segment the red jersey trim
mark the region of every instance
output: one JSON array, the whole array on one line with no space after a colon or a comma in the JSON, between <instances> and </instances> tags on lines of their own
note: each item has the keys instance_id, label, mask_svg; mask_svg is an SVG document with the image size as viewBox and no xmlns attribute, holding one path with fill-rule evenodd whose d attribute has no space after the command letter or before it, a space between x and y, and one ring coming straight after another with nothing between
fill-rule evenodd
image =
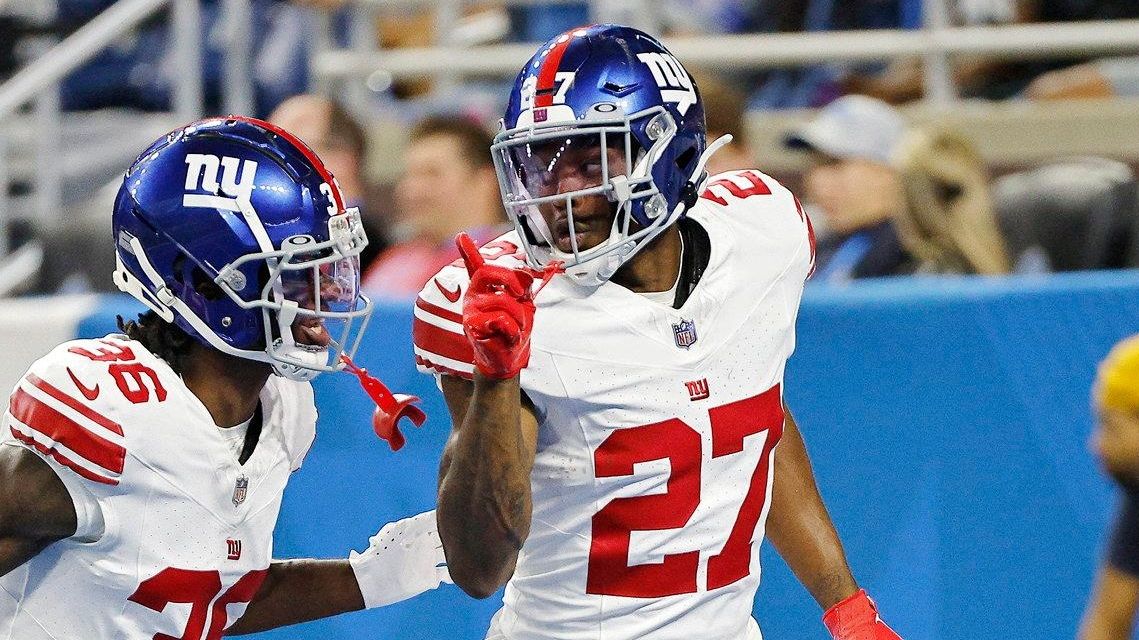
<instances>
[{"instance_id":1,"label":"red jersey trim","mask_svg":"<svg viewBox=\"0 0 1139 640\"><path fill-rule=\"evenodd\" d=\"M13 416L23 424L49 438L55 443L63 445L85 460L115 474L123 473L126 454L126 448L97 435L40 400L29 394L21 388L17 388L10 401L10 410Z\"/></svg>"},{"instance_id":2,"label":"red jersey trim","mask_svg":"<svg viewBox=\"0 0 1139 640\"><path fill-rule=\"evenodd\" d=\"M29 373L26 378L31 384L103 427L119 435L125 435L119 424L103 416L73 397L68 395L56 387L38 377L34 374Z\"/></svg>"},{"instance_id":3,"label":"red jersey trim","mask_svg":"<svg viewBox=\"0 0 1139 640\"><path fill-rule=\"evenodd\" d=\"M416 317L413 322L413 343L421 349L449 359L466 363L473 363L474 359L472 348L466 336L442 329L420 319Z\"/></svg>"},{"instance_id":4,"label":"red jersey trim","mask_svg":"<svg viewBox=\"0 0 1139 640\"><path fill-rule=\"evenodd\" d=\"M11 434L19 441L46 456L50 457L59 463L67 467L82 477L101 484L118 485L118 480L103 476L90 471L70 459L58 451L54 446L48 447L28 436L18 431L14 427L10 427Z\"/></svg>"},{"instance_id":5,"label":"red jersey trim","mask_svg":"<svg viewBox=\"0 0 1139 640\"><path fill-rule=\"evenodd\" d=\"M416 298L415 306L430 314L437 316L443 319L462 324L462 316L461 314L433 304L426 301L421 297Z\"/></svg>"},{"instance_id":6,"label":"red jersey trim","mask_svg":"<svg viewBox=\"0 0 1139 640\"><path fill-rule=\"evenodd\" d=\"M468 380L473 380L473 372L468 372L460 371L436 364L416 354L416 363L420 366L444 374L462 378Z\"/></svg>"},{"instance_id":7,"label":"red jersey trim","mask_svg":"<svg viewBox=\"0 0 1139 640\"><path fill-rule=\"evenodd\" d=\"M812 277L816 268L816 236L810 219L798 198L793 196L796 207L801 219L805 222L807 230L808 236L810 255L810 267L807 276L807 280Z\"/></svg>"}]
</instances>

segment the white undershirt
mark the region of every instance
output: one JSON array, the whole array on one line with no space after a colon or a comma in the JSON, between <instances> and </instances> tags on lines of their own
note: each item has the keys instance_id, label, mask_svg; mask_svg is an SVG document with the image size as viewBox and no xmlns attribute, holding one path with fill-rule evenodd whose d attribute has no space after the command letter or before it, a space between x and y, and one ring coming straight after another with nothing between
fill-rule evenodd
<instances>
[{"instance_id":1,"label":"white undershirt","mask_svg":"<svg viewBox=\"0 0 1139 640\"><path fill-rule=\"evenodd\" d=\"M240 459L241 454L244 447L248 430L253 418L252 418L232 427L224 428L218 427L220 433L226 444L233 454L236 459Z\"/></svg>"}]
</instances>

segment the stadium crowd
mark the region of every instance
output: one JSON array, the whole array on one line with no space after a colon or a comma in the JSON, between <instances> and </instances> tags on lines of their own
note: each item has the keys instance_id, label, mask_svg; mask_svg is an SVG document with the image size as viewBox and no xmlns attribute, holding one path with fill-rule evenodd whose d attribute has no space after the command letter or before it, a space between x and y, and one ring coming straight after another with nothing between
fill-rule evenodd
<instances>
[{"instance_id":1,"label":"stadium crowd","mask_svg":"<svg viewBox=\"0 0 1139 640\"><path fill-rule=\"evenodd\" d=\"M1067 189L1078 194L1055 207L1048 167L986 167L967 133L926 121L917 126L893 107L922 97L921 60L901 59L885 65L839 64L725 75L697 70L712 134L731 133L737 141L714 158L713 171L749 164L756 156L748 141L749 119L769 109L825 107L809 125L786 132L786 150L808 156L803 175L776 175L798 190L814 220L821 250L817 283L906 274L1035 272L1134 266L1139 259L1132 168L1108 160L1062 159ZM437 265L457 258L447 239L463 228L491 237L502 221L489 160L476 150L489 142L499 106L484 96L504 94L500 85L434 86L430 80L399 81L377 88L367 103L303 95L310 83L308 65L315 20L327 15L342 40L347 42L351 7L346 0L257 0L251 3L256 114L297 130L333 167L350 199L361 206L373 245L362 258L372 269L366 282L374 294L410 295ZM469 43L542 40L571 25L592 21L622 21L674 35L921 28L921 0L835 2L831 0L623 3L600 1L509 6L494 3L467 3L448 40ZM1139 57L1011 62L954 58L952 74L962 98L1032 100L1139 95ZM177 64L163 20L153 20L70 76L60 88L64 110L118 109L167 110ZM1122 0L960 0L948 3L948 23L965 25L1053 22L1139 17L1139 4ZM10 74L29 54L29 42L64 36L108 6L112 0L63 0L3 7L0 72ZM441 38L432 5L377 11L374 35L380 47L427 46ZM222 102L222 54L229 31L223 2L202 2L205 103L208 112L220 111ZM113 288L108 279L80 274L83 264L48 265L49 276L28 284L24 292ZM103 228L90 224L41 229L23 224L17 231L26 239L40 234L56 245ZM378 139L369 126L380 119L405 123L403 140ZM446 175L448 188L423 188Z\"/></svg>"}]
</instances>

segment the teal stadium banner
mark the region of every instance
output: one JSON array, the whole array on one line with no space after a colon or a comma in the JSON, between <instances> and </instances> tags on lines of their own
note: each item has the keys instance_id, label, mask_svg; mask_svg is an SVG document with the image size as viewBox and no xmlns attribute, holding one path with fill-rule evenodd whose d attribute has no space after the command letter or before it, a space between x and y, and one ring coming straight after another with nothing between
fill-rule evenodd
<instances>
[{"instance_id":1,"label":"teal stadium banner","mask_svg":"<svg viewBox=\"0 0 1139 640\"><path fill-rule=\"evenodd\" d=\"M786 375L786 396L807 441L821 489L843 539L855 574L878 602L885 618L908 640L959 640L966 637L1050 640L1074 636L1117 497L1086 446L1093 425L1087 397L1097 363L1117 340L1139 331L1139 271L1037 277L881 280L843 288L809 286L799 317L797 346ZM422 430L409 430L407 447L394 454L370 432L370 403L349 375L324 375L316 383L320 413L317 442L289 486L276 535L277 557L344 557L351 548L361 549L382 523L433 508L438 460L449 431L449 417L433 379L415 372L410 338L411 301L379 306L358 360L395 390L419 395L430 418ZM450 585L436 592L390 607L254 636L263 640L433 639L480 640L500 596L477 602ZM771 548L763 546L763 581L754 612L769 640L826 638L818 609ZM113 330L115 315L137 312L138 306L114 296L78 325L81 337L100 336Z\"/></svg>"}]
</instances>

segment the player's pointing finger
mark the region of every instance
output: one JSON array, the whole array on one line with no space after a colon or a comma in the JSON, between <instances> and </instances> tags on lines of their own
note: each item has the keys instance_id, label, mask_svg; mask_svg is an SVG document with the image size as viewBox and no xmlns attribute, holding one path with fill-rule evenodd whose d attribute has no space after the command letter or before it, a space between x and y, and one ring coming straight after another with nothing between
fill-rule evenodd
<instances>
[{"instance_id":1,"label":"player's pointing finger","mask_svg":"<svg viewBox=\"0 0 1139 640\"><path fill-rule=\"evenodd\" d=\"M464 232L460 232L456 237L456 243L467 268L469 275L473 277L476 271L483 266L485 261L474 242L468 234Z\"/></svg>"}]
</instances>

